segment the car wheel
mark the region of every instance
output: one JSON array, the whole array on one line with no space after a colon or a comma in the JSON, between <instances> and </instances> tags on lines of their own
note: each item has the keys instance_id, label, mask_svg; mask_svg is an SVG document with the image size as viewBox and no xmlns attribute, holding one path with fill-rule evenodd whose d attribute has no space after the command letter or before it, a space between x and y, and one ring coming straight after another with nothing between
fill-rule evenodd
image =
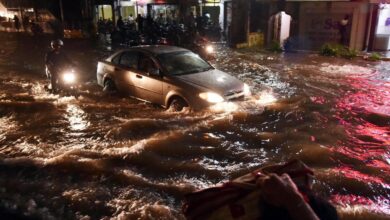
<instances>
[{"instance_id":1,"label":"car wheel","mask_svg":"<svg viewBox=\"0 0 390 220\"><path fill-rule=\"evenodd\" d=\"M170 104L169 108L176 112L179 112L183 110L185 108L183 107L188 107L188 105L186 101L181 98L177 97L175 99L174 97Z\"/></svg>"},{"instance_id":2,"label":"car wheel","mask_svg":"<svg viewBox=\"0 0 390 220\"><path fill-rule=\"evenodd\" d=\"M108 94L112 94L116 92L116 88L115 84L111 79L107 79L104 83L104 86L103 91Z\"/></svg>"}]
</instances>

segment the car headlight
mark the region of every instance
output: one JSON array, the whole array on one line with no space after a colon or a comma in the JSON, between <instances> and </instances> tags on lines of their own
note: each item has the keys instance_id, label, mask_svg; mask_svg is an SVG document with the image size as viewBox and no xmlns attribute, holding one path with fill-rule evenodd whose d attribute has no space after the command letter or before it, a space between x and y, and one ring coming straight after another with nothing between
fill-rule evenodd
<instances>
[{"instance_id":1,"label":"car headlight","mask_svg":"<svg viewBox=\"0 0 390 220\"><path fill-rule=\"evenodd\" d=\"M63 79L65 83L70 84L74 83L76 79L75 73L72 71L68 72L65 72L63 75Z\"/></svg>"},{"instance_id":2,"label":"car headlight","mask_svg":"<svg viewBox=\"0 0 390 220\"><path fill-rule=\"evenodd\" d=\"M205 47L207 53L213 53L214 51L214 47L211 45L207 45L206 48Z\"/></svg>"},{"instance_id":3,"label":"car headlight","mask_svg":"<svg viewBox=\"0 0 390 220\"><path fill-rule=\"evenodd\" d=\"M249 85L245 84L244 85L243 91L245 96L250 96L251 95L251 91Z\"/></svg>"},{"instance_id":4,"label":"car headlight","mask_svg":"<svg viewBox=\"0 0 390 220\"><path fill-rule=\"evenodd\" d=\"M220 95L216 93L212 92L206 92L204 93L200 93L199 96L201 98L207 101L207 102L214 103L219 103L224 101L224 98Z\"/></svg>"}]
</instances>

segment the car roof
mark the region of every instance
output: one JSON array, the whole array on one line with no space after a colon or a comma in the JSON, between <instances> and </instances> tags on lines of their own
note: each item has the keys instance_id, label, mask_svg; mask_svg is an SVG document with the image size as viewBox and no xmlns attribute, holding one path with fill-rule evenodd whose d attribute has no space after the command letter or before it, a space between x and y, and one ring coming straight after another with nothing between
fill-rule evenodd
<instances>
[{"instance_id":1,"label":"car roof","mask_svg":"<svg viewBox=\"0 0 390 220\"><path fill-rule=\"evenodd\" d=\"M138 46L123 50L126 51L130 51L135 49L151 53L151 54L156 55L161 54L174 52L189 51L189 50L182 48L174 46L162 45L148 45L144 46Z\"/></svg>"}]
</instances>

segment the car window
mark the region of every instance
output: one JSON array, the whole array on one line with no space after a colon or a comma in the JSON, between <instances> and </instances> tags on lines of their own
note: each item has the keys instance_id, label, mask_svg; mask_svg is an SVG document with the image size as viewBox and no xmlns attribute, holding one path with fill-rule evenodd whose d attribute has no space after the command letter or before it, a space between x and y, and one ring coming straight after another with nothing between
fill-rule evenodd
<instances>
[{"instance_id":1,"label":"car window","mask_svg":"<svg viewBox=\"0 0 390 220\"><path fill-rule=\"evenodd\" d=\"M144 73L155 74L158 72L156 70L158 69L153 60L149 57L143 54L140 55L138 70L139 70Z\"/></svg>"},{"instance_id":2,"label":"car window","mask_svg":"<svg viewBox=\"0 0 390 220\"><path fill-rule=\"evenodd\" d=\"M119 59L120 61L121 54L120 54L116 56L112 59L112 61L111 62L117 65L119 64Z\"/></svg>"},{"instance_id":3,"label":"car window","mask_svg":"<svg viewBox=\"0 0 390 220\"><path fill-rule=\"evenodd\" d=\"M159 59L161 64L165 69L168 73L170 75L179 75L195 73L206 71L212 69L213 69L213 67L197 55L192 52L186 51L182 52L179 52L167 53L159 55L158 58Z\"/></svg>"},{"instance_id":4,"label":"car window","mask_svg":"<svg viewBox=\"0 0 390 220\"><path fill-rule=\"evenodd\" d=\"M138 59L138 52L124 52L121 57L120 60L119 64L122 66L127 67L133 69L137 69Z\"/></svg>"}]
</instances>

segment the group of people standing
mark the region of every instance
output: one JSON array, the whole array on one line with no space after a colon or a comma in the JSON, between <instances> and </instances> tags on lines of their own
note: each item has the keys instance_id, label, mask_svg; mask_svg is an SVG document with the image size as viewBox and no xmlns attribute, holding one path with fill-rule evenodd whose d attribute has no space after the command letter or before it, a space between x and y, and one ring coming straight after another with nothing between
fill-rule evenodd
<instances>
[{"instance_id":1,"label":"group of people standing","mask_svg":"<svg viewBox=\"0 0 390 220\"><path fill-rule=\"evenodd\" d=\"M30 31L34 34L38 32L43 33L43 30L41 26L35 20L30 18L30 16L26 15L24 15L21 20L17 15L15 15L11 18L3 17L0 16L0 25L8 31L14 31L18 32L23 31L27 32ZM54 24L54 22L47 22L50 24ZM55 28L54 30L53 28L54 32L55 34ZM54 25L49 25L52 26Z\"/></svg>"},{"instance_id":2,"label":"group of people standing","mask_svg":"<svg viewBox=\"0 0 390 220\"><path fill-rule=\"evenodd\" d=\"M207 27L211 26L211 20L209 14L201 15L195 17L193 11L187 15L181 18L175 18L166 16L162 13L160 13L156 16L154 18L150 15L145 16L138 14L136 18L131 14L127 17L119 16L115 26L114 23L111 19L104 19L100 18L97 24L98 28L98 33L104 34L111 33L116 30L122 32L126 30L134 31L138 31L140 33L146 33L154 30L156 26L160 27L173 25L177 25L181 24L191 33L198 33L204 35L205 31Z\"/></svg>"},{"instance_id":3,"label":"group of people standing","mask_svg":"<svg viewBox=\"0 0 390 220\"><path fill-rule=\"evenodd\" d=\"M9 18L0 16L0 22L3 23L3 25L4 26L7 28L12 28L16 31L19 32L21 28L21 23L19 17L16 15L15 14L13 18ZM26 29L27 23L26 25L24 20L23 22L23 25ZM8 23L10 25L4 25L5 24L4 23Z\"/></svg>"},{"instance_id":4,"label":"group of people standing","mask_svg":"<svg viewBox=\"0 0 390 220\"><path fill-rule=\"evenodd\" d=\"M137 30L141 32L142 32L145 25L144 24L147 20L149 24L150 22L150 17L144 18L140 13L135 19L131 13L127 18L124 19L121 15L116 22L116 27L120 30L127 28L131 30ZM97 23L98 33L104 34L113 32L115 28L115 26L114 22L110 19L106 19L100 18Z\"/></svg>"}]
</instances>

